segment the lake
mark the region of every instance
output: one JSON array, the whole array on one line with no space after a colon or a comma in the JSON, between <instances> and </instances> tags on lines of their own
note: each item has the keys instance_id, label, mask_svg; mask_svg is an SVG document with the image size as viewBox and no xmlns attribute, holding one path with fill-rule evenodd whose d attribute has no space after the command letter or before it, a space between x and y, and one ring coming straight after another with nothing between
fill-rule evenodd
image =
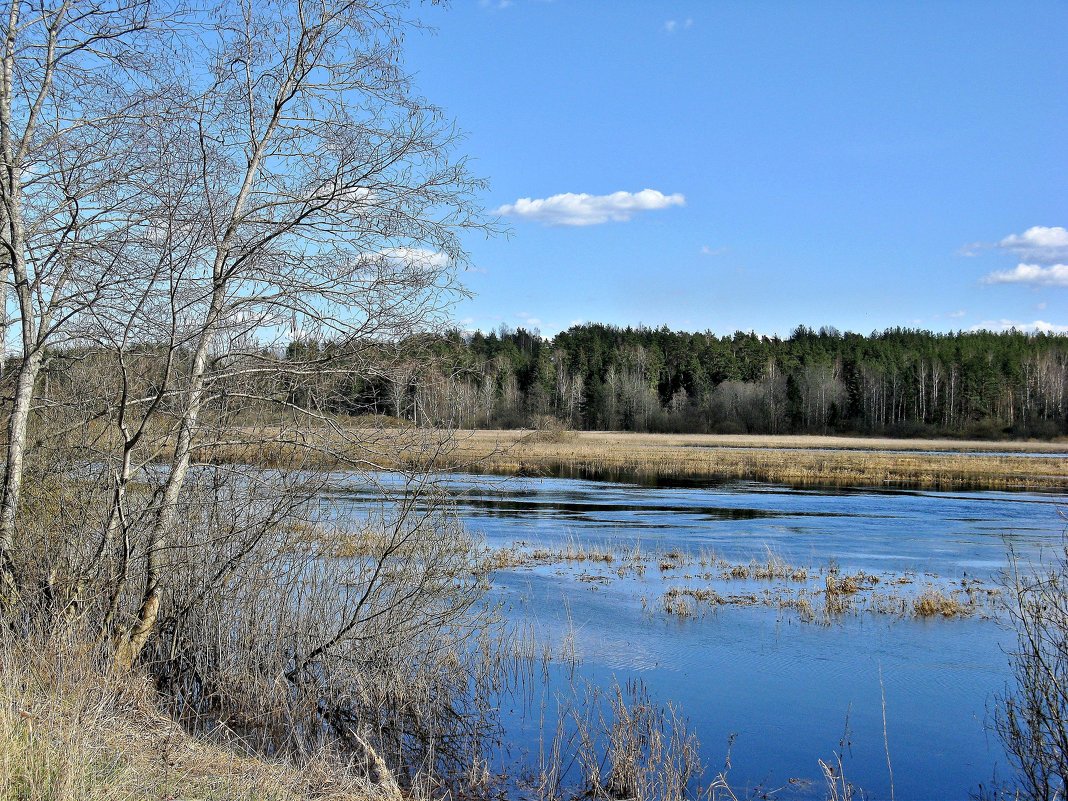
<instances>
[{"instance_id":1,"label":"lake","mask_svg":"<svg viewBox=\"0 0 1068 801\"><path fill-rule=\"evenodd\" d=\"M847 778L873 798L891 797L890 759L896 799L965 798L994 775L1010 773L999 743L987 729L995 695L1009 680L1007 651L1014 636L989 613L958 619L916 619L910 614L847 613L830 622L808 621L777 604L720 605L686 618L664 612L659 600L667 589L699 583L700 569L623 571L615 564L546 563L496 570L490 596L513 622L532 626L540 637L557 644L572 637L579 658L578 675L603 684L639 678L657 701L677 703L701 739L703 756L715 772L723 765L731 740L729 780L736 792L760 787L780 798L823 797L818 760L841 756ZM747 482L653 487L619 482L450 475L439 480L467 527L493 548L572 548L589 546L655 554L677 551L698 560L743 564L772 555L786 563L810 568L817 584L827 569L908 579L910 592L928 586L949 589L971 580L991 583L1006 566L1010 544L1025 564L1060 544L1064 525L1055 496L1022 493L791 489ZM346 517L359 518L380 502L380 489L339 475L330 492ZM538 748L533 726L518 703L504 711L510 728L505 760L525 759ZM760 597L760 581L737 585Z\"/></svg>"}]
</instances>

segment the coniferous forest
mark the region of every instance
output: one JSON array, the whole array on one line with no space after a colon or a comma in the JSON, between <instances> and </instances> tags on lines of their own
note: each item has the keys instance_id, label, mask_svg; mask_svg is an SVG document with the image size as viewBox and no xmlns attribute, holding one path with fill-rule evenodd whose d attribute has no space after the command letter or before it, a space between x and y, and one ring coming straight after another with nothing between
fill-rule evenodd
<instances>
[{"instance_id":1,"label":"coniferous forest","mask_svg":"<svg viewBox=\"0 0 1068 801\"><path fill-rule=\"evenodd\" d=\"M450 422L466 427L528 427L553 419L577 429L697 433L868 433L900 436L1055 437L1068 431L1066 392L1068 385L1068 336L1015 331L938 333L900 328L865 335L799 326L787 339L740 332L728 336L584 323L550 338L522 328L470 333L455 332L428 344L438 357L418 369L397 371L351 390L347 398L332 394L351 414L372 411L429 424Z\"/></svg>"}]
</instances>

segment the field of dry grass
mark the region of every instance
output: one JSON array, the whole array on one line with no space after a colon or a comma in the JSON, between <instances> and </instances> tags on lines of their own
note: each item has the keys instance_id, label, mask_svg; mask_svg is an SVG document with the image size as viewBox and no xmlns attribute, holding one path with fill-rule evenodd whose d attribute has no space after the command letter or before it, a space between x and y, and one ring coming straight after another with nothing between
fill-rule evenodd
<instances>
[{"instance_id":1,"label":"field of dry grass","mask_svg":"<svg viewBox=\"0 0 1068 801\"><path fill-rule=\"evenodd\" d=\"M866 439L853 437L666 435L607 432L561 432L474 431L457 433L455 448L443 462L449 467L470 467L494 472L605 477L632 475L659 478L745 479L798 485L889 486L935 488L1044 489L1068 489L1068 460L1039 454L1065 452L1067 443ZM1003 451L1006 455L983 455L988 451Z\"/></svg>"},{"instance_id":2,"label":"field of dry grass","mask_svg":"<svg viewBox=\"0 0 1068 801\"><path fill-rule=\"evenodd\" d=\"M619 432L489 430L447 432L413 429L362 430L349 427L343 435L326 429L309 448L309 438L298 445L280 436L275 441L262 429L246 444L230 443L201 454L203 458L274 465L332 466L347 463L389 468L401 464L432 464L438 468L512 475L548 475L600 478L753 480L799 486L878 486L939 489L1068 490L1068 460L1052 455L1068 451L1068 442L1005 442L816 436L672 435Z\"/></svg>"}]
</instances>

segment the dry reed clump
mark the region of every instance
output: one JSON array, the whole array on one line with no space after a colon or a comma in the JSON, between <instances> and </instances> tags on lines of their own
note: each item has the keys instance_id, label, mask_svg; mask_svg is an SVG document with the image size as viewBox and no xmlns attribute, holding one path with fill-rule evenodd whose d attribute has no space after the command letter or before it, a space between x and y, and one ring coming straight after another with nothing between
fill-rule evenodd
<instances>
[{"instance_id":1,"label":"dry reed clump","mask_svg":"<svg viewBox=\"0 0 1068 801\"><path fill-rule=\"evenodd\" d=\"M529 566L535 562L529 553L517 548L486 549L480 556L475 571L481 576L495 571L518 567Z\"/></svg>"},{"instance_id":2,"label":"dry reed clump","mask_svg":"<svg viewBox=\"0 0 1068 801\"><path fill-rule=\"evenodd\" d=\"M674 590L670 590L662 596L662 604L665 613L681 618L690 618L696 615L695 607L686 594Z\"/></svg>"},{"instance_id":3,"label":"dry reed clump","mask_svg":"<svg viewBox=\"0 0 1068 801\"><path fill-rule=\"evenodd\" d=\"M343 766L324 757L310 758L299 770L287 763L252 756L236 747L191 736L158 711L148 679L140 674L121 674L111 669L105 657L84 637L67 630L47 636L22 636L9 630L0 636L0 799L16 801L111 801L118 799L200 798L233 801L285 801L312 797L326 799L369 799L372 793L366 782L348 773Z\"/></svg>"},{"instance_id":4,"label":"dry reed clump","mask_svg":"<svg viewBox=\"0 0 1068 801\"><path fill-rule=\"evenodd\" d=\"M841 576L836 568L832 566L825 579L825 590L828 595L854 595L862 591L867 590L879 584L881 580L878 576L861 571L851 575Z\"/></svg>"},{"instance_id":5,"label":"dry reed clump","mask_svg":"<svg viewBox=\"0 0 1068 801\"><path fill-rule=\"evenodd\" d=\"M953 594L948 595L933 587L928 587L924 592L913 600L913 612L916 617L926 618L938 616L947 618L968 616L973 610L972 603L963 603Z\"/></svg>"},{"instance_id":6,"label":"dry reed clump","mask_svg":"<svg viewBox=\"0 0 1068 801\"><path fill-rule=\"evenodd\" d=\"M827 595L852 595L858 593L862 586L855 576L838 577L833 575L828 575L825 581L826 591Z\"/></svg>"},{"instance_id":7,"label":"dry reed clump","mask_svg":"<svg viewBox=\"0 0 1068 801\"><path fill-rule=\"evenodd\" d=\"M795 610L802 621L807 622L814 622L817 618L816 612L809 599L806 595L800 595L793 599L787 599L781 604L785 608L791 608Z\"/></svg>"},{"instance_id":8,"label":"dry reed clump","mask_svg":"<svg viewBox=\"0 0 1068 801\"><path fill-rule=\"evenodd\" d=\"M723 579L737 579L741 580L754 579L768 581L791 581L800 583L807 582L809 575L808 568L791 566L769 549L765 561L761 562L754 560L747 564L726 565L722 573Z\"/></svg>"},{"instance_id":9,"label":"dry reed clump","mask_svg":"<svg viewBox=\"0 0 1068 801\"><path fill-rule=\"evenodd\" d=\"M569 541L565 546L556 548L526 548L519 544L510 547L485 550L479 558L477 571L482 574L505 569L538 565L566 563L601 563L609 565L617 561L617 554L607 546L584 544ZM628 563L633 562L636 570L639 565L632 557L623 557ZM618 571L621 578L627 570L621 566Z\"/></svg>"},{"instance_id":10,"label":"dry reed clump","mask_svg":"<svg viewBox=\"0 0 1068 801\"><path fill-rule=\"evenodd\" d=\"M564 547L555 549L535 549L531 555L536 562L595 562L610 563L614 562L616 557L613 551L607 547L587 544L583 545L571 540Z\"/></svg>"},{"instance_id":11,"label":"dry reed clump","mask_svg":"<svg viewBox=\"0 0 1068 801\"><path fill-rule=\"evenodd\" d=\"M673 587L665 592L662 597L662 605L665 613L681 617L692 617L696 615L695 602L716 606L737 602L734 598L727 599L711 588Z\"/></svg>"},{"instance_id":12,"label":"dry reed clump","mask_svg":"<svg viewBox=\"0 0 1068 801\"><path fill-rule=\"evenodd\" d=\"M685 720L671 704L661 705L652 700L646 687L639 681L631 680L622 688L617 682L605 690L589 684L572 688L573 696L565 700L558 697L557 732L542 755L538 773L533 779L532 795L544 801L561 801L572 798L608 799L638 801L685 801L709 797L709 790L698 785L706 772L700 754L700 743Z\"/></svg>"},{"instance_id":13,"label":"dry reed clump","mask_svg":"<svg viewBox=\"0 0 1068 801\"><path fill-rule=\"evenodd\" d=\"M677 549L671 549L661 554L658 566L660 571L665 572L671 570L679 569L687 566L687 558L685 554Z\"/></svg>"},{"instance_id":14,"label":"dry reed clump","mask_svg":"<svg viewBox=\"0 0 1068 801\"><path fill-rule=\"evenodd\" d=\"M869 589L879 583L879 577L861 572L851 575L841 576L837 566L832 564L825 578L824 601L824 612L829 617L839 615L856 606L855 598L861 592Z\"/></svg>"}]
</instances>

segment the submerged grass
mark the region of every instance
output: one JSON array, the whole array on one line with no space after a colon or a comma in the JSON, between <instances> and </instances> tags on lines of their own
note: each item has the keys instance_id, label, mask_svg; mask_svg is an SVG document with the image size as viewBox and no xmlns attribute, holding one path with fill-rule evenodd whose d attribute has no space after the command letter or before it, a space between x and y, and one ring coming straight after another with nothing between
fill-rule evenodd
<instances>
[{"instance_id":1,"label":"submerged grass","mask_svg":"<svg viewBox=\"0 0 1068 801\"><path fill-rule=\"evenodd\" d=\"M660 552L637 545L585 544L572 538L563 546L536 548L520 541L510 547L485 551L482 572L552 566L572 571L577 582L607 585L615 578L643 580L649 563L659 568L654 581L668 584L659 595L659 603L651 606L647 596L641 596L642 608L681 618L695 618L711 610L724 607L758 606L794 611L803 622L836 623L851 614L874 614L905 618L960 618L972 615L996 615L1000 591L977 579L964 579L955 584L930 575L921 592L914 588L916 574L843 572L834 560L821 567L792 565L768 548L763 559L734 564L707 551L691 554L675 548Z\"/></svg>"}]
</instances>

